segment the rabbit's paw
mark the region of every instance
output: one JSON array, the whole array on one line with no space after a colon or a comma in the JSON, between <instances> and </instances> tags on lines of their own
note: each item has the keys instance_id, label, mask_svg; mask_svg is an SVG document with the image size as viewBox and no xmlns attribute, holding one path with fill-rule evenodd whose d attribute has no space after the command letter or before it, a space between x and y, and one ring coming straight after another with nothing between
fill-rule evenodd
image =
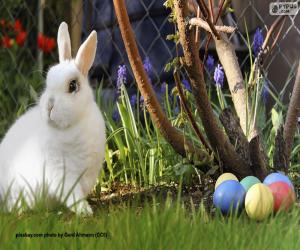
<instances>
[{"instance_id":1,"label":"rabbit's paw","mask_svg":"<svg viewBox=\"0 0 300 250\"><path fill-rule=\"evenodd\" d=\"M78 202L78 203L71 207L71 210L77 214L78 215L93 215L93 211L91 207L86 200L85 200Z\"/></svg>"}]
</instances>

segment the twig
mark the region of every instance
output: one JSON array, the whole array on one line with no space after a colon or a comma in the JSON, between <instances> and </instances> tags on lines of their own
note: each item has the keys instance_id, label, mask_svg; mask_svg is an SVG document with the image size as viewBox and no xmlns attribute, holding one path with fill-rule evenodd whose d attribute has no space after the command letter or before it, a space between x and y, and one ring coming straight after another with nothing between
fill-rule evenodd
<instances>
[{"instance_id":1,"label":"twig","mask_svg":"<svg viewBox=\"0 0 300 250\"><path fill-rule=\"evenodd\" d=\"M182 87L180 83L180 78L179 73L176 69L174 72L174 77L176 85L180 98L181 102L186 113L195 132L201 142L205 147L209 153L212 153L212 150L210 146L207 142L205 138L199 128L188 105L183 91Z\"/></svg>"},{"instance_id":2,"label":"twig","mask_svg":"<svg viewBox=\"0 0 300 250\"><path fill-rule=\"evenodd\" d=\"M221 39L219 34L215 28L215 27L211 20L211 17L210 17L208 9L204 0L197 0L197 2L203 15L211 30L213 34L218 40Z\"/></svg>"},{"instance_id":3,"label":"twig","mask_svg":"<svg viewBox=\"0 0 300 250\"><path fill-rule=\"evenodd\" d=\"M197 25L196 29L195 42L197 45L199 41L199 28ZM197 9L197 13L196 17L199 18L200 18L200 9L198 5Z\"/></svg>"},{"instance_id":4,"label":"twig","mask_svg":"<svg viewBox=\"0 0 300 250\"><path fill-rule=\"evenodd\" d=\"M286 153L287 159L290 159L290 156L292 149L294 138L295 133L297 128L298 118L300 115L300 65L300 61L299 63L296 78L291 98L289 105L287 114L284 127L284 138L286 145Z\"/></svg>"},{"instance_id":5,"label":"twig","mask_svg":"<svg viewBox=\"0 0 300 250\"><path fill-rule=\"evenodd\" d=\"M279 16L274 22L271 26L266 35L264 42L260 51L255 59L253 69L251 69L251 70L248 82L249 85L254 85L255 74L256 74L258 70L264 66L274 47L279 38L286 20L283 16ZM270 48L267 46L269 42L271 37L277 28L280 24L281 22L281 25Z\"/></svg>"},{"instance_id":6,"label":"twig","mask_svg":"<svg viewBox=\"0 0 300 250\"><path fill-rule=\"evenodd\" d=\"M137 85L141 93L144 98L144 102L149 112L154 123L163 136L168 141L175 151L183 156L187 156L187 154L192 154L197 156L202 159L209 159L209 156L206 151L194 147L192 143L188 139L184 137L182 133L174 127L171 124L164 113L158 101L154 91L149 81L143 66L141 58L138 50L133 31L130 24L129 19L124 0L115 0L113 1L117 18L124 43L131 67L136 80Z\"/></svg>"},{"instance_id":7,"label":"twig","mask_svg":"<svg viewBox=\"0 0 300 250\"><path fill-rule=\"evenodd\" d=\"M207 22L200 18L193 18L190 20L190 24L193 25L198 26L204 29L209 32L212 32ZM233 33L236 29L236 28L229 26L215 26L215 29L219 32L229 33Z\"/></svg>"},{"instance_id":8,"label":"twig","mask_svg":"<svg viewBox=\"0 0 300 250\"><path fill-rule=\"evenodd\" d=\"M214 8L214 4L213 1L215 0L209 0L209 12L211 19L212 23L214 23L214 10L213 12Z\"/></svg>"},{"instance_id":9,"label":"twig","mask_svg":"<svg viewBox=\"0 0 300 250\"><path fill-rule=\"evenodd\" d=\"M262 46L262 50L265 50L267 47L267 45L271 37L275 30L278 26L280 23L281 22L286 18L285 16L281 16L277 18L271 26L266 35L264 42Z\"/></svg>"},{"instance_id":10,"label":"twig","mask_svg":"<svg viewBox=\"0 0 300 250\"><path fill-rule=\"evenodd\" d=\"M198 110L205 130L209 141L216 154L219 155L226 168L240 177L248 175L251 175L252 172L249 165L235 152L234 148L220 127L215 116L209 99L207 93L203 73L201 70L201 63L195 43L194 34L185 23L185 19L187 15L187 10L186 1L182 0L175 0L174 3L176 14L181 46L182 46L184 55L184 67L186 68L190 81Z\"/></svg>"},{"instance_id":11,"label":"twig","mask_svg":"<svg viewBox=\"0 0 300 250\"><path fill-rule=\"evenodd\" d=\"M209 33L205 46L205 51L203 59L202 70L204 70L204 65L208 55L208 51L209 45L211 41L212 37L212 35L213 34ZM221 3L219 4L218 13L216 19L214 21L214 25L216 24L220 17L222 12L223 12L224 9L222 8L226 5L223 4L225 4L225 0L221 0Z\"/></svg>"},{"instance_id":12,"label":"twig","mask_svg":"<svg viewBox=\"0 0 300 250\"><path fill-rule=\"evenodd\" d=\"M263 66L271 54L280 36L284 26L286 19L285 17L281 16L282 17L278 17L278 19L273 23L271 27L267 33L266 38L263 45L262 46L262 50L265 58L263 60ZM275 37L271 46L269 48L267 45L271 37L277 28L280 23L282 23L281 24L277 33Z\"/></svg>"}]
</instances>

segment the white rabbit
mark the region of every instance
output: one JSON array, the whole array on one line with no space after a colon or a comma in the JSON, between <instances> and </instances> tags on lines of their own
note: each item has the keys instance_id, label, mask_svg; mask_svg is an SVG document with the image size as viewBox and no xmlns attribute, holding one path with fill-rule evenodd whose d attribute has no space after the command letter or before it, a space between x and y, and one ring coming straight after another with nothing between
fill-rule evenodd
<instances>
[{"instance_id":1,"label":"white rabbit","mask_svg":"<svg viewBox=\"0 0 300 250\"><path fill-rule=\"evenodd\" d=\"M105 153L105 124L101 113L94 99L93 93L88 81L88 72L93 63L95 57L97 41L97 33L93 31L79 49L75 59L71 59L71 44L67 25L64 21L59 27L57 40L59 55L59 63L49 69L46 79L46 87L37 105L20 117L7 132L0 145L0 198L6 196L9 208L13 207L19 197L21 191L27 203L32 205L34 199L32 191L37 191L42 185L46 184L50 196L66 200L66 205L78 213L92 213L91 208L85 199L87 195L96 183ZM63 195L60 198L60 191ZM71 191L71 195L66 195Z\"/></svg>"}]
</instances>

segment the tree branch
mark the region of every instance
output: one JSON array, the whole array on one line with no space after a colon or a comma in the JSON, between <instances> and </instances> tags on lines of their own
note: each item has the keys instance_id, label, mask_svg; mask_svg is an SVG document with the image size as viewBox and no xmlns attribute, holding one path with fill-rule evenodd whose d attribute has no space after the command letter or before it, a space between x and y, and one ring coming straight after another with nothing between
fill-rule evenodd
<instances>
[{"instance_id":1,"label":"tree branch","mask_svg":"<svg viewBox=\"0 0 300 250\"><path fill-rule=\"evenodd\" d=\"M287 114L284 127L284 132L283 132L286 145L286 156L289 160L292 149L294 138L295 133L297 128L298 118L300 115L300 66L300 62L299 64L295 82L291 98L289 105Z\"/></svg>"},{"instance_id":2,"label":"tree branch","mask_svg":"<svg viewBox=\"0 0 300 250\"><path fill-rule=\"evenodd\" d=\"M200 27L209 32L212 32L210 27L207 22L200 18L193 18L190 20L190 24L193 25ZM229 26L215 26L215 29L219 32L229 33L233 33L236 29L236 28Z\"/></svg>"},{"instance_id":3,"label":"tree branch","mask_svg":"<svg viewBox=\"0 0 300 250\"><path fill-rule=\"evenodd\" d=\"M215 39L215 43L218 56L221 63L224 69L228 83L232 98L235 109L240 120L240 124L245 134L250 142L250 156L253 169L257 176L264 176L267 172L267 156L261 143L258 129L256 127L256 122L252 116L251 112L251 107L250 103L247 98L247 93L245 87L243 76L237 58L235 51L233 47L226 34L221 33L221 39L219 40ZM222 25L222 21L220 19L218 24Z\"/></svg>"},{"instance_id":4,"label":"tree branch","mask_svg":"<svg viewBox=\"0 0 300 250\"><path fill-rule=\"evenodd\" d=\"M228 136L230 141L235 147L237 153L250 165L251 165L250 158L249 147L249 143L240 126L238 118L234 112L229 108L225 108L222 112L220 116L220 119L224 128L225 128L226 133Z\"/></svg>"},{"instance_id":5,"label":"tree branch","mask_svg":"<svg viewBox=\"0 0 300 250\"><path fill-rule=\"evenodd\" d=\"M273 160L273 165L275 170L280 171L284 171L286 174L288 171L288 160L286 156L286 147L285 142L283 136L283 125L281 125L276 132L277 133L275 139L275 146Z\"/></svg>"},{"instance_id":6,"label":"tree branch","mask_svg":"<svg viewBox=\"0 0 300 250\"><path fill-rule=\"evenodd\" d=\"M249 144L250 155L251 163L252 170L255 176L256 176L261 180L262 180L267 176L268 172L266 167L267 165L267 157L263 148L260 142L260 138L259 135L256 135L256 136L252 138Z\"/></svg>"},{"instance_id":7,"label":"tree branch","mask_svg":"<svg viewBox=\"0 0 300 250\"><path fill-rule=\"evenodd\" d=\"M248 124L250 124L251 118L251 114L249 111L251 106L247 99L247 95L244 83L243 75L242 75L235 51L233 47L226 34L221 33L221 39L219 40L215 39L216 50L220 61L224 69L229 87L231 94L233 103L237 114L239 118L241 127L245 135L249 135L247 140L251 140L254 136L255 132L249 128ZM219 19L219 24L223 25L222 23Z\"/></svg>"},{"instance_id":8,"label":"tree branch","mask_svg":"<svg viewBox=\"0 0 300 250\"><path fill-rule=\"evenodd\" d=\"M250 175L252 172L249 165L235 152L234 148L219 126L216 117L215 117L208 97L204 80L203 71L201 71L201 63L195 44L194 34L185 23L185 19L187 15L187 11L186 1L182 0L175 0L174 4L179 32L180 38L180 42L182 46L184 55L184 65L188 73L192 89L203 125L211 145L217 154L219 154L220 158L224 163L225 167L240 177Z\"/></svg>"},{"instance_id":9,"label":"tree branch","mask_svg":"<svg viewBox=\"0 0 300 250\"><path fill-rule=\"evenodd\" d=\"M199 150L199 148L195 148L192 143L188 140L184 136L181 132L171 125L170 121L168 120L161 107L157 99L153 89L144 70L142 61L138 51L137 45L135 40L133 31L130 24L129 19L124 0L114 0L113 2L122 37L132 70L136 80L137 85L141 93L144 98L144 102L149 112L154 123L158 129L164 137L171 145L175 151L183 156L187 156L187 154L192 154L197 156L201 159L209 159L209 155L203 150Z\"/></svg>"},{"instance_id":10,"label":"tree branch","mask_svg":"<svg viewBox=\"0 0 300 250\"><path fill-rule=\"evenodd\" d=\"M196 0L199 7L210 28L212 32L216 38L216 39L220 39L220 35L215 28L215 27L211 20L213 19L210 17L208 7L207 8L206 4L204 0Z\"/></svg>"},{"instance_id":11,"label":"tree branch","mask_svg":"<svg viewBox=\"0 0 300 250\"><path fill-rule=\"evenodd\" d=\"M184 93L181 86L180 81L179 73L176 69L174 72L174 77L176 85L180 98L181 102L186 113L195 132L201 142L205 147L209 153L212 153L212 150L210 146L207 142L205 138L202 134L199 128L187 103Z\"/></svg>"}]
</instances>

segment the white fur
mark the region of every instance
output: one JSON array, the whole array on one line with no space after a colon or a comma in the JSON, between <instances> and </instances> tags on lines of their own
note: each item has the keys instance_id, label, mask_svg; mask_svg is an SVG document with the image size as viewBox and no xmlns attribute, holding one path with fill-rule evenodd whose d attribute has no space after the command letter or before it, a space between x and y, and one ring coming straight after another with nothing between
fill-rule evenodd
<instances>
[{"instance_id":1,"label":"white fur","mask_svg":"<svg viewBox=\"0 0 300 250\"><path fill-rule=\"evenodd\" d=\"M78 213L91 213L92 211L85 199L88 194L96 183L104 159L105 147L105 124L101 113L94 99L93 94L86 75L86 66L83 70L75 64L74 60L69 60L64 56L68 54L68 41L63 40L64 45L59 47L59 54L63 53L60 63L50 68L46 80L46 87L37 106L33 107L17 120L7 132L0 145L0 197L5 195L9 189L8 203L9 207L13 206L22 191L27 203L32 205L34 197L30 189L37 191L43 184L47 184L49 196L64 199L70 190L73 190L67 201L67 206L71 207L75 202L79 202L76 208ZM68 93L69 82L73 79L77 79L81 85L77 93ZM82 60L89 60L80 63L91 65L94 59L95 53L89 51L89 57L85 56ZM60 36L64 39L69 36L64 36L59 32L68 32L65 27L59 29L58 40L60 46ZM95 50L97 40L89 39L93 41L87 46ZM66 26L63 22L60 26ZM61 198L60 194L61 190L63 194Z\"/></svg>"}]
</instances>

